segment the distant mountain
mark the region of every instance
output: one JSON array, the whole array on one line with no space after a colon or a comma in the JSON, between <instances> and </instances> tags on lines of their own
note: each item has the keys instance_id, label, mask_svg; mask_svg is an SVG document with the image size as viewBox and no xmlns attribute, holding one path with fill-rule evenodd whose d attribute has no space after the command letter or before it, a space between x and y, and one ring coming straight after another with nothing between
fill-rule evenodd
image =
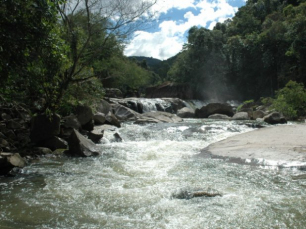
<instances>
[{"instance_id":1,"label":"distant mountain","mask_svg":"<svg viewBox=\"0 0 306 229\"><path fill-rule=\"evenodd\" d=\"M142 62L144 59L146 62L148 67L154 72L159 75L162 79L166 79L168 70L169 70L171 66L174 62L176 59L178 55L174 55L176 56L171 57L168 59L163 61L155 58L150 57L138 56L131 56L127 58L132 59L130 60L134 59L138 62Z\"/></svg>"},{"instance_id":2,"label":"distant mountain","mask_svg":"<svg viewBox=\"0 0 306 229\"><path fill-rule=\"evenodd\" d=\"M156 66L160 65L162 61L158 59L150 57L138 56L131 56L127 58L132 59L136 59L137 62L142 62L144 59L147 63L148 67L152 69L154 72L154 70L156 67Z\"/></svg>"}]
</instances>

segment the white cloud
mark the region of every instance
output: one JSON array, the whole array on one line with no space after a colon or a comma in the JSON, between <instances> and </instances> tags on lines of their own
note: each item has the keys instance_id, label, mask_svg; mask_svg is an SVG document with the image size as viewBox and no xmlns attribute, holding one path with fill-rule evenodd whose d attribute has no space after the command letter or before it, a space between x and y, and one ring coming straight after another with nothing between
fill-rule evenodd
<instances>
[{"instance_id":1,"label":"white cloud","mask_svg":"<svg viewBox=\"0 0 306 229\"><path fill-rule=\"evenodd\" d=\"M166 59L176 54L180 51L185 40L184 34L193 26L198 26L207 27L212 30L217 22L222 22L228 18L234 16L238 9L230 5L227 0L218 0L214 1L208 0L201 0L197 1L191 0L160 0L156 6L155 10L162 6L160 13L166 13L173 8L178 9L194 8L197 12L196 16L192 11L185 12L181 20L175 21L171 20L160 22L159 27L160 31L152 33L140 31L137 32L135 37L125 49L125 55L130 56L130 55L147 56L162 59Z\"/></svg>"},{"instance_id":2,"label":"white cloud","mask_svg":"<svg viewBox=\"0 0 306 229\"><path fill-rule=\"evenodd\" d=\"M160 31L161 32L150 33L142 31L138 31L135 37L130 44L126 47L125 51L125 55L130 56L145 56L157 58L163 60L175 55L180 51L183 43L183 41L180 41L178 37L174 36L168 36L164 33Z\"/></svg>"},{"instance_id":3,"label":"white cloud","mask_svg":"<svg viewBox=\"0 0 306 229\"><path fill-rule=\"evenodd\" d=\"M152 11L157 12L158 17L161 13L166 13L171 9L176 9L180 10L190 8L195 8L194 0L157 0L157 3L152 7Z\"/></svg>"}]
</instances>

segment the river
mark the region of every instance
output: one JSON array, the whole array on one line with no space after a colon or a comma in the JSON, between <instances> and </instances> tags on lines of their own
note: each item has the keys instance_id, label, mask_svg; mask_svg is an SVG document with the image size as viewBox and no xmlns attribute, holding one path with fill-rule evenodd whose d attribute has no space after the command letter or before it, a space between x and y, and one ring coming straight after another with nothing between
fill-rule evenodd
<instances>
[{"instance_id":1,"label":"river","mask_svg":"<svg viewBox=\"0 0 306 229\"><path fill-rule=\"evenodd\" d=\"M230 163L225 160L196 157L209 144L233 135L254 130L243 122L187 119L180 124L158 124L134 125L125 122L122 128L116 130L122 138L122 142L107 141L99 146L103 155L90 158L44 158L24 168L16 177L0 177L0 229L13 228L99 228L120 229L131 228L182 229L223 228L306 228L306 172L301 170L287 169ZM223 196L180 199L174 197L178 192L204 191L219 193Z\"/></svg>"}]
</instances>

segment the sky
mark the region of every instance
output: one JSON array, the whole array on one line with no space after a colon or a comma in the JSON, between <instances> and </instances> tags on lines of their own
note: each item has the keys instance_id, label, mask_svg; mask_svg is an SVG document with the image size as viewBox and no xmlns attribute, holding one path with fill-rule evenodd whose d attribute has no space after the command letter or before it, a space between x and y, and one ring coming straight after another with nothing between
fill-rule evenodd
<instances>
[{"instance_id":1,"label":"sky","mask_svg":"<svg viewBox=\"0 0 306 229\"><path fill-rule=\"evenodd\" d=\"M165 60L175 55L180 52L184 43L186 43L188 31L192 26L204 27L212 30L214 26L217 22L222 22L229 18L232 18L241 6L245 5L246 0L158 0L151 10L156 13L155 14L156 23L152 28L145 30L139 30L135 32L133 37L124 50L124 54L127 56L143 56L156 58L161 60Z\"/></svg>"}]
</instances>

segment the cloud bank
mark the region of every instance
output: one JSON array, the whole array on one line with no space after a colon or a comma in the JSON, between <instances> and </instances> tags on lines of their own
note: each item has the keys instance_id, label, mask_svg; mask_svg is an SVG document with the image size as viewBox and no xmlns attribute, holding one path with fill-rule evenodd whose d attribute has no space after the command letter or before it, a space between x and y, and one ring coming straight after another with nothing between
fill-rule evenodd
<instances>
[{"instance_id":1,"label":"cloud bank","mask_svg":"<svg viewBox=\"0 0 306 229\"><path fill-rule=\"evenodd\" d=\"M156 32L141 31L137 31L134 38L131 41L126 47L124 53L127 56L144 56L156 58L164 60L177 54L182 48L182 46L186 40L186 32L193 26L200 26L212 29L217 22L222 22L225 20L234 16L238 9L238 8L229 4L229 0L159 0L156 5L153 6L152 10L158 12L157 17L166 16L172 10L176 10L182 14L181 19L177 20L165 20L160 23Z\"/></svg>"}]
</instances>

